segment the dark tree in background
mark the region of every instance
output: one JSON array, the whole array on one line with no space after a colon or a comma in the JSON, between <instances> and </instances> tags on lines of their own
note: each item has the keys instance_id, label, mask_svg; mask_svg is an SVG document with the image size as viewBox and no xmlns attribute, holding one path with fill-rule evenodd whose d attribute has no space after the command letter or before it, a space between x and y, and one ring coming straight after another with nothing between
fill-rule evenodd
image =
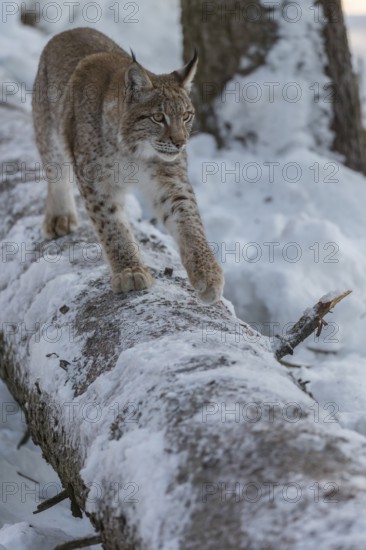
<instances>
[{"instance_id":1,"label":"dark tree in background","mask_svg":"<svg viewBox=\"0 0 366 550\"><path fill-rule=\"evenodd\" d=\"M197 0L181 0L183 36L184 58L188 59L192 54L192 47L196 46L199 56L199 63L193 93L198 128L202 131L212 133L220 146L224 145L224 141L217 125L217 119L214 107L214 101L222 92L226 84L235 74L248 75L265 62L267 53L276 40L276 25L266 14L266 10L261 4L259 0L247 0L239 2L233 2ZM240 68L240 59L245 55L248 60L245 70Z\"/></svg>"},{"instance_id":2,"label":"dark tree in background","mask_svg":"<svg viewBox=\"0 0 366 550\"><path fill-rule=\"evenodd\" d=\"M224 1L220 0L181 0L184 56L188 60L192 54L192 46L196 46L200 59L194 92L194 99L197 112L197 127L202 131L213 133L219 146L225 145L225 139L218 126L214 103L224 89L226 83L236 75L248 75L266 62L266 57L278 38L278 30L276 21L269 13L272 8L266 8L257 0ZM364 132L362 127L361 106L357 81L353 72L346 28L341 4L341 0L314 0L314 15L320 5L323 10L323 35L328 62L325 72L333 84L332 101L333 115L332 128L335 134L333 149L345 156L346 165L356 170L366 173L366 155L364 147ZM240 67L240 60L245 56L247 62L244 69Z\"/></svg>"},{"instance_id":3,"label":"dark tree in background","mask_svg":"<svg viewBox=\"0 0 366 550\"><path fill-rule=\"evenodd\" d=\"M347 166L366 173L366 159L364 131L362 127L362 118L361 105L357 80L352 69L352 63L347 34L342 8L341 0L319 0L318 4L322 6L327 22L324 27L324 33L325 45L328 58L328 65L326 69L326 73L334 84L335 92L333 107L333 119L332 128L335 132L334 149L345 155Z\"/></svg>"}]
</instances>

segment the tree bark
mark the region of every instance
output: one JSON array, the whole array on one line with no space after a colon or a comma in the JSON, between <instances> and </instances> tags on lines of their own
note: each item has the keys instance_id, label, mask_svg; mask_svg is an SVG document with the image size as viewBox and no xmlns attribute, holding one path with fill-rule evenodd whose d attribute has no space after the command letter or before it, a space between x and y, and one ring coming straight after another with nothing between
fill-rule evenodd
<instances>
[{"instance_id":1,"label":"tree bark","mask_svg":"<svg viewBox=\"0 0 366 550\"><path fill-rule=\"evenodd\" d=\"M328 61L326 72L333 84L333 119L332 128L335 134L333 149L345 156L347 166L355 170L366 173L366 147L365 132L362 126L362 110L358 83L352 67L352 62L341 0L318 0L318 4L322 7L325 18L324 31L324 38Z\"/></svg>"},{"instance_id":2,"label":"tree bark","mask_svg":"<svg viewBox=\"0 0 366 550\"><path fill-rule=\"evenodd\" d=\"M219 124L220 97L226 84L236 76L255 75L255 71L262 65L266 64L268 55L278 39L286 39L284 28L279 28L279 20L290 17L287 4L295 4L283 0L279 3L261 2L257 0L228 1L214 0L208 2L204 0L181 0L184 58L189 59L192 54L193 45L197 48L200 60L193 93L196 110L196 126L199 130L213 134L219 146L229 145L226 128ZM314 0L313 13L310 24L322 34L327 62L324 71L331 81L331 88L320 90L320 94L325 94L327 102L331 102L332 114L331 128L334 133L333 150L343 155L345 164L355 170L366 173L366 157L364 132L362 125L361 105L357 80L353 72L345 24L340 0ZM299 17L303 18L309 9L297 1ZM308 83L308 88L316 84L318 75L314 72ZM291 26L298 24L290 22L287 30L291 36ZM244 134L240 139L245 145L247 138ZM243 116L238 104L237 117Z\"/></svg>"},{"instance_id":3,"label":"tree bark","mask_svg":"<svg viewBox=\"0 0 366 550\"><path fill-rule=\"evenodd\" d=\"M276 39L276 24L267 16L270 10L265 8L259 0L250 0L242 2L223 2L216 0L211 2L191 0L181 0L181 17L183 32L183 47L185 60L191 57L194 45L197 49L200 59L197 71L193 93L194 104L196 109L196 123L199 130L205 132L212 133L220 146L224 146L224 138L217 124L217 118L215 110L215 100L219 97L228 81L236 74L246 75L251 73L265 62L267 53ZM248 60L245 68L240 68L240 61L244 55Z\"/></svg>"}]
</instances>

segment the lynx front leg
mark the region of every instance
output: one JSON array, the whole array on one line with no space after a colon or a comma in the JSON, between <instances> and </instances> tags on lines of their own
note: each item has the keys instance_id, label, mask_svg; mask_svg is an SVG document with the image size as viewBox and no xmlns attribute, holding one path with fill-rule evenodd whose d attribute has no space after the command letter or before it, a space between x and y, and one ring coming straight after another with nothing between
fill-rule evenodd
<instances>
[{"instance_id":1,"label":"lynx front leg","mask_svg":"<svg viewBox=\"0 0 366 550\"><path fill-rule=\"evenodd\" d=\"M147 289L152 285L153 280L148 268L140 261L139 248L123 209L123 198L120 194L112 197L108 194L96 194L91 190L84 190L82 192L84 193L87 210L97 231L106 256L110 265L112 290L116 293Z\"/></svg>"},{"instance_id":2,"label":"lynx front leg","mask_svg":"<svg viewBox=\"0 0 366 550\"><path fill-rule=\"evenodd\" d=\"M49 178L45 217L43 227L45 237L49 239L60 237L74 231L78 224L76 207L72 187L72 183L68 174L62 169L61 177L53 179Z\"/></svg>"},{"instance_id":3,"label":"lynx front leg","mask_svg":"<svg viewBox=\"0 0 366 550\"><path fill-rule=\"evenodd\" d=\"M208 244L193 191L189 183L174 179L159 184L158 198L154 202L160 217L179 245L181 258L191 283L198 293L201 300L209 304L219 301L222 296L224 282L223 271L214 256Z\"/></svg>"}]
</instances>

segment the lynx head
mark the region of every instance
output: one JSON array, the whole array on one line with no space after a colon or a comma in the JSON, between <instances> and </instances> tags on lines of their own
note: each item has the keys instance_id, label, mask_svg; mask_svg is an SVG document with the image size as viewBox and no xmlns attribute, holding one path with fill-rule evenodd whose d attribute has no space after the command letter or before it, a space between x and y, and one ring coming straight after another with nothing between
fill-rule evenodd
<instances>
[{"instance_id":1,"label":"lynx head","mask_svg":"<svg viewBox=\"0 0 366 550\"><path fill-rule=\"evenodd\" d=\"M189 96L198 61L197 51L195 51L193 58L181 69L168 74L156 75L145 70L136 60L132 52L132 62L125 74L125 107L121 131L123 139L132 153L146 159L159 158L169 162L175 160L185 148L192 126L194 117L194 109Z\"/></svg>"}]
</instances>

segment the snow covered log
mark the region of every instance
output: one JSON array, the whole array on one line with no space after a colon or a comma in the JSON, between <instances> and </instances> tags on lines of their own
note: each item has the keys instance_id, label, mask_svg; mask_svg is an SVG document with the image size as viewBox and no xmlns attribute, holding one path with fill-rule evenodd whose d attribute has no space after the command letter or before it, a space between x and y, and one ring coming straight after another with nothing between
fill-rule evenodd
<instances>
[{"instance_id":1,"label":"snow covered log","mask_svg":"<svg viewBox=\"0 0 366 550\"><path fill-rule=\"evenodd\" d=\"M325 549L333 548L335 537L342 548L365 547L366 537L362 515L366 502L364 438L339 426L331 409L323 410L294 384L286 371L273 357L268 340L257 334L233 315L227 303L207 308L198 301L190 288L170 240L149 223L140 221L136 203L131 199L129 211L148 263L157 279L151 290L116 297L110 290L107 266L100 257L91 226L84 217L77 234L51 243L44 242L40 233L46 186L39 173L29 114L3 107L0 147L2 174L0 209L0 233L2 240L2 263L0 277L0 374L25 412L32 438L58 473L75 509L85 510L102 537L104 548L164 550L183 549L301 549L316 544Z\"/></svg>"},{"instance_id":2,"label":"snow covered log","mask_svg":"<svg viewBox=\"0 0 366 550\"><path fill-rule=\"evenodd\" d=\"M255 144L261 129L254 130L248 127L248 118L244 110L245 103L252 110L264 103L270 103L275 110L279 99L287 101L289 109L296 108L306 99L314 113L314 120L320 120L328 110L334 139L328 146L343 157L346 165L353 169L366 173L366 157L360 97L357 80L353 70L341 0L308 0L269 2L258 0L244 0L236 2L181 0L185 59L189 59L192 51L192 44L196 45L200 59L194 89L196 112L196 123L201 131L212 133L220 147L234 139L246 145ZM235 113L231 112L231 118L220 120L222 105L232 104ZM277 61L273 55L273 48L281 39L286 42ZM262 81L259 69L263 65L272 72L273 78ZM325 146L324 137L317 135L314 128L316 146L321 149ZM243 119L242 132L236 133L234 119L239 117ZM292 68L293 57L297 52L298 60ZM294 116L287 109L287 116Z\"/></svg>"}]
</instances>

